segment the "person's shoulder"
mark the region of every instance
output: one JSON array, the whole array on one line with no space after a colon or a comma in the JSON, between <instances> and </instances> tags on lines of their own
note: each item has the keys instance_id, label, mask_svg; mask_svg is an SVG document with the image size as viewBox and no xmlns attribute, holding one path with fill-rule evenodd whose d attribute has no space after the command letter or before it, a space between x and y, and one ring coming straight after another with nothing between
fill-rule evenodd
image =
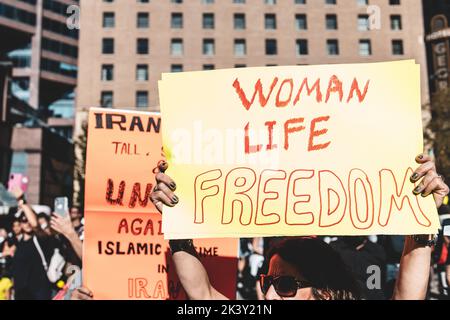
<instances>
[{"instance_id":1,"label":"person's shoulder","mask_svg":"<svg viewBox=\"0 0 450 320\"><path fill-rule=\"evenodd\" d=\"M51 237L51 236L42 230L40 229L36 229L34 230L34 234L38 239L39 240L43 240L45 241Z\"/></svg>"},{"instance_id":2,"label":"person's shoulder","mask_svg":"<svg viewBox=\"0 0 450 320\"><path fill-rule=\"evenodd\" d=\"M43 231L38 231L40 232L35 232L35 235L39 243L40 244L44 246L53 246L55 245L57 241L53 235L50 235Z\"/></svg>"}]
</instances>

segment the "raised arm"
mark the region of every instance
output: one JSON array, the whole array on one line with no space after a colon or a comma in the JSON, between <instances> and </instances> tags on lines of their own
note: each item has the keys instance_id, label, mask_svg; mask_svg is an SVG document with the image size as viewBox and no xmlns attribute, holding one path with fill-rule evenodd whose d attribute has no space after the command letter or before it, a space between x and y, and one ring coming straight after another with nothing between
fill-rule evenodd
<instances>
[{"instance_id":1,"label":"raised arm","mask_svg":"<svg viewBox=\"0 0 450 320\"><path fill-rule=\"evenodd\" d=\"M190 300L223 300L227 299L224 295L217 291L211 284L206 270L198 258L192 240L173 240L169 242L172 252L172 258L180 281Z\"/></svg>"},{"instance_id":2,"label":"raised arm","mask_svg":"<svg viewBox=\"0 0 450 320\"><path fill-rule=\"evenodd\" d=\"M399 273L396 284L393 297L394 300L424 300L426 297L429 280L432 248L428 246L419 245L410 235L405 238L405 244L403 254L400 263Z\"/></svg>"},{"instance_id":3,"label":"raised arm","mask_svg":"<svg viewBox=\"0 0 450 320\"><path fill-rule=\"evenodd\" d=\"M38 221L37 220L37 216L33 210L30 205L27 204L24 193L20 188L16 187L12 191L18 202L18 206L24 213L28 221L33 229L39 229Z\"/></svg>"},{"instance_id":4,"label":"raised arm","mask_svg":"<svg viewBox=\"0 0 450 320\"><path fill-rule=\"evenodd\" d=\"M416 240L411 236L406 237L404 249L400 264L400 269L394 292L393 299L398 300L424 300L426 296L429 281L432 247L432 235L418 236ZM442 176L437 174L435 164L431 157L425 154L417 156L416 161L421 164L411 177L411 181L415 182L422 179L421 183L413 190L414 194L426 197L432 194L434 198L436 205L439 208L442 204L444 197L448 194L449 190L448 186L444 183Z\"/></svg>"},{"instance_id":5,"label":"raised arm","mask_svg":"<svg viewBox=\"0 0 450 320\"><path fill-rule=\"evenodd\" d=\"M224 295L217 291L211 284L206 270L198 258L198 256L193 244L192 240L172 240L170 243L174 265L181 283L190 300L222 300L227 299ZM179 201L178 197L173 193L176 189L176 184L170 177L163 173L167 168L167 163L162 163L159 167L160 173L156 173L156 186L151 195L151 200L161 214L164 205L172 207L176 205Z\"/></svg>"}]
</instances>

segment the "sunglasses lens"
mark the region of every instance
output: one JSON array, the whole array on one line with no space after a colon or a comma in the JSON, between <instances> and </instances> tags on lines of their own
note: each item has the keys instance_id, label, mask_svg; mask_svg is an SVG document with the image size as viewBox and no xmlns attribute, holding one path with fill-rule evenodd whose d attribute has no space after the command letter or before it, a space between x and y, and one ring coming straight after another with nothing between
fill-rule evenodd
<instances>
[{"instance_id":1,"label":"sunglasses lens","mask_svg":"<svg viewBox=\"0 0 450 320\"><path fill-rule=\"evenodd\" d=\"M276 291L280 296L285 297L290 297L295 296L295 295L297 291L297 284L295 278L289 277L280 277L276 279L275 278L274 284Z\"/></svg>"},{"instance_id":2,"label":"sunglasses lens","mask_svg":"<svg viewBox=\"0 0 450 320\"><path fill-rule=\"evenodd\" d=\"M260 283L261 289L264 295L265 294L267 293L269 289L272 284L272 277L263 275L261 275L260 279Z\"/></svg>"}]
</instances>

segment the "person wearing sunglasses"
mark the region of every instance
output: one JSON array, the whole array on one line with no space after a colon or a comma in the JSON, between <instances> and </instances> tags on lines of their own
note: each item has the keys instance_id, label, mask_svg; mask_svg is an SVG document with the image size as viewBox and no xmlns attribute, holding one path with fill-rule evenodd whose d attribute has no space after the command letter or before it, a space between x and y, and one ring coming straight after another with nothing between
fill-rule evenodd
<instances>
[{"instance_id":1,"label":"person wearing sunglasses","mask_svg":"<svg viewBox=\"0 0 450 320\"><path fill-rule=\"evenodd\" d=\"M267 275L262 275L259 282L261 290L266 300L336 300L359 299L364 298L361 294L361 287L355 277L349 270L339 254L329 245L319 239L312 237L306 238L290 237L274 245L270 250L267 259L269 265ZM430 269L432 247L435 243L435 236L406 236L404 248L400 264L400 268L392 299L401 300L424 300L427 292ZM183 286L190 300L222 300L227 298L212 286L205 268L200 261L192 240L173 240L169 242L176 271ZM444 197L449 193L449 188L444 182L442 176L437 174L435 164L431 157L424 153L416 157L416 162L420 164L410 178L412 182L420 182L413 192L416 195L428 196L433 195L437 207L441 207ZM169 165L163 161L159 166L159 171L156 175L156 185L150 198L161 214L164 205L174 207L180 200L175 194L176 184L165 172Z\"/></svg>"},{"instance_id":2,"label":"person wearing sunglasses","mask_svg":"<svg viewBox=\"0 0 450 320\"><path fill-rule=\"evenodd\" d=\"M261 291L265 299L274 300L280 299L307 300L339 300L358 299L362 298L362 291L358 282L337 251L320 239L312 237L288 237L271 246L267 256L269 263L268 273L260 275L259 283Z\"/></svg>"}]
</instances>

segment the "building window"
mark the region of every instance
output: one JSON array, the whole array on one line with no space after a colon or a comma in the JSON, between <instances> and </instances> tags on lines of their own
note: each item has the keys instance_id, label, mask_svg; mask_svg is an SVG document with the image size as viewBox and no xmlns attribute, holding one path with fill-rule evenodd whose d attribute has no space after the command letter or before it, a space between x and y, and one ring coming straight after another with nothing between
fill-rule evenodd
<instances>
[{"instance_id":1,"label":"building window","mask_svg":"<svg viewBox=\"0 0 450 320\"><path fill-rule=\"evenodd\" d=\"M326 17L326 29L331 30L336 30L338 29L337 16L334 14L327 14Z\"/></svg>"},{"instance_id":2,"label":"building window","mask_svg":"<svg viewBox=\"0 0 450 320\"><path fill-rule=\"evenodd\" d=\"M274 14L265 14L265 29L275 29L277 28L276 21L276 15Z\"/></svg>"},{"instance_id":3,"label":"building window","mask_svg":"<svg viewBox=\"0 0 450 320\"><path fill-rule=\"evenodd\" d=\"M392 49L393 55L403 55L404 53L403 41L401 40L392 40Z\"/></svg>"},{"instance_id":4,"label":"building window","mask_svg":"<svg viewBox=\"0 0 450 320\"><path fill-rule=\"evenodd\" d=\"M103 27L106 28L113 28L115 25L115 16L114 12L104 12L103 15Z\"/></svg>"},{"instance_id":5,"label":"building window","mask_svg":"<svg viewBox=\"0 0 450 320\"><path fill-rule=\"evenodd\" d=\"M113 81L114 67L112 64L104 64L103 66L102 64L101 75L101 80L104 81Z\"/></svg>"},{"instance_id":6,"label":"building window","mask_svg":"<svg viewBox=\"0 0 450 320\"><path fill-rule=\"evenodd\" d=\"M372 55L371 42L370 40L366 39L364 40L360 40L359 43L359 54L362 56L368 56Z\"/></svg>"},{"instance_id":7,"label":"building window","mask_svg":"<svg viewBox=\"0 0 450 320\"><path fill-rule=\"evenodd\" d=\"M136 68L136 80L139 81L148 81L148 65L144 64L138 64Z\"/></svg>"},{"instance_id":8,"label":"building window","mask_svg":"<svg viewBox=\"0 0 450 320\"><path fill-rule=\"evenodd\" d=\"M245 56L246 54L246 40L244 39L235 39L234 44L234 52L235 56Z\"/></svg>"},{"instance_id":9,"label":"building window","mask_svg":"<svg viewBox=\"0 0 450 320\"><path fill-rule=\"evenodd\" d=\"M112 108L113 106L113 92L111 91L102 91L101 94L101 102L100 100L101 107L106 108Z\"/></svg>"},{"instance_id":10,"label":"building window","mask_svg":"<svg viewBox=\"0 0 450 320\"><path fill-rule=\"evenodd\" d=\"M402 23L401 16L399 15L391 15L390 18L391 26L391 30L397 30L395 31L402 30Z\"/></svg>"},{"instance_id":11,"label":"building window","mask_svg":"<svg viewBox=\"0 0 450 320\"><path fill-rule=\"evenodd\" d=\"M171 67L171 72L183 72L183 65L179 64L172 64Z\"/></svg>"},{"instance_id":12,"label":"building window","mask_svg":"<svg viewBox=\"0 0 450 320\"><path fill-rule=\"evenodd\" d=\"M45 50L53 52L59 54L66 55L75 58L79 57L78 56L78 48L75 46L59 41L44 37L42 37L42 49ZM14 50L8 54L8 55L13 54L14 54ZM19 48L19 53L24 51L21 51Z\"/></svg>"},{"instance_id":13,"label":"building window","mask_svg":"<svg viewBox=\"0 0 450 320\"><path fill-rule=\"evenodd\" d=\"M55 73L69 77L76 78L77 76L77 69L78 69L76 65L69 64L55 60L46 58L42 58L41 63L41 69L44 70L54 73Z\"/></svg>"},{"instance_id":14,"label":"building window","mask_svg":"<svg viewBox=\"0 0 450 320\"><path fill-rule=\"evenodd\" d=\"M271 5L275 5L276 4L276 0L265 0L265 4Z\"/></svg>"},{"instance_id":15,"label":"building window","mask_svg":"<svg viewBox=\"0 0 450 320\"><path fill-rule=\"evenodd\" d=\"M14 67L15 68L27 68L31 67L31 50L27 49L23 50L24 49L20 49L17 51L13 51L7 54L9 61L10 59L12 63Z\"/></svg>"},{"instance_id":16,"label":"building window","mask_svg":"<svg viewBox=\"0 0 450 320\"><path fill-rule=\"evenodd\" d=\"M277 55L277 40L275 39L266 39L265 42L265 51L266 55Z\"/></svg>"},{"instance_id":17,"label":"building window","mask_svg":"<svg viewBox=\"0 0 450 320\"><path fill-rule=\"evenodd\" d=\"M213 13L204 13L203 16L203 20L202 18L203 24L203 29L213 29L215 28L214 15Z\"/></svg>"},{"instance_id":18,"label":"building window","mask_svg":"<svg viewBox=\"0 0 450 320\"><path fill-rule=\"evenodd\" d=\"M17 173L26 174L28 170L28 155L26 152L20 151L14 151L12 154L11 165L10 169L11 168L10 172L13 173Z\"/></svg>"},{"instance_id":19,"label":"building window","mask_svg":"<svg viewBox=\"0 0 450 320\"><path fill-rule=\"evenodd\" d=\"M400 0L389 0L389 4L392 5L400 5Z\"/></svg>"},{"instance_id":20,"label":"building window","mask_svg":"<svg viewBox=\"0 0 450 320\"><path fill-rule=\"evenodd\" d=\"M297 4L306 4L306 0L295 0L294 3Z\"/></svg>"},{"instance_id":21,"label":"building window","mask_svg":"<svg viewBox=\"0 0 450 320\"><path fill-rule=\"evenodd\" d=\"M358 30L361 31L368 31L369 29L369 16L367 15L358 15Z\"/></svg>"},{"instance_id":22,"label":"building window","mask_svg":"<svg viewBox=\"0 0 450 320\"><path fill-rule=\"evenodd\" d=\"M183 14L181 13L172 13L171 16L171 28L175 29L179 29L183 28Z\"/></svg>"},{"instance_id":23,"label":"building window","mask_svg":"<svg viewBox=\"0 0 450 320\"><path fill-rule=\"evenodd\" d=\"M339 55L339 49L338 40L334 39L331 39L327 40L327 51L328 55Z\"/></svg>"},{"instance_id":24,"label":"building window","mask_svg":"<svg viewBox=\"0 0 450 320\"><path fill-rule=\"evenodd\" d=\"M146 91L137 91L136 94L136 108L148 108L148 92Z\"/></svg>"},{"instance_id":25,"label":"building window","mask_svg":"<svg viewBox=\"0 0 450 320\"><path fill-rule=\"evenodd\" d=\"M307 28L307 16L304 14L296 14L295 18L296 28L298 30L306 30Z\"/></svg>"},{"instance_id":26,"label":"building window","mask_svg":"<svg viewBox=\"0 0 450 320\"><path fill-rule=\"evenodd\" d=\"M143 12L139 12L137 15L137 28L148 28L150 23L149 22L149 13Z\"/></svg>"},{"instance_id":27,"label":"building window","mask_svg":"<svg viewBox=\"0 0 450 320\"><path fill-rule=\"evenodd\" d=\"M368 0L357 0L357 4L360 6L364 6L368 5Z\"/></svg>"},{"instance_id":28,"label":"building window","mask_svg":"<svg viewBox=\"0 0 450 320\"><path fill-rule=\"evenodd\" d=\"M137 54L148 54L149 52L149 43L148 39L144 38L140 38L138 39L137 40L137 46L136 51L137 49Z\"/></svg>"},{"instance_id":29,"label":"building window","mask_svg":"<svg viewBox=\"0 0 450 320\"><path fill-rule=\"evenodd\" d=\"M102 41L102 53L105 54L114 54L114 39L112 38L103 38Z\"/></svg>"},{"instance_id":30,"label":"building window","mask_svg":"<svg viewBox=\"0 0 450 320\"><path fill-rule=\"evenodd\" d=\"M30 97L30 80L29 78L19 77L21 78L16 78L12 79L11 84L11 93L18 98L23 101L28 102Z\"/></svg>"},{"instance_id":31,"label":"building window","mask_svg":"<svg viewBox=\"0 0 450 320\"><path fill-rule=\"evenodd\" d=\"M237 30L241 29L245 29L246 27L246 23L245 14L240 13L236 13L235 15L234 13L234 29L238 29Z\"/></svg>"},{"instance_id":32,"label":"building window","mask_svg":"<svg viewBox=\"0 0 450 320\"><path fill-rule=\"evenodd\" d=\"M212 64L204 64L203 66L203 70L214 70L215 68L216 67Z\"/></svg>"},{"instance_id":33,"label":"building window","mask_svg":"<svg viewBox=\"0 0 450 320\"><path fill-rule=\"evenodd\" d=\"M215 43L214 39L203 39L203 55L211 56L215 54Z\"/></svg>"},{"instance_id":34,"label":"building window","mask_svg":"<svg viewBox=\"0 0 450 320\"><path fill-rule=\"evenodd\" d=\"M296 42L296 47L297 55L308 55L308 40L306 39L297 39Z\"/></svg>"},{"instance_id":35,"label":"building window","mask_svg":"<svg viewBox=\"0 0 450 320\"><path fill-rule=\"evenodd\" d=\"M172 39L171 42L171 55L176 56L182 56L183 54L183 40L181 39Z\"/></svg>"},{"instance_id":36,"label":"building window","mask_svg":"<svg viewBox=\"0 0 450 320\"><path fill-rule=\"evenodd\" d=\"M325 0L325 3L328 5L336 5L336 0Z\"/></svg>"}]
</instances>

